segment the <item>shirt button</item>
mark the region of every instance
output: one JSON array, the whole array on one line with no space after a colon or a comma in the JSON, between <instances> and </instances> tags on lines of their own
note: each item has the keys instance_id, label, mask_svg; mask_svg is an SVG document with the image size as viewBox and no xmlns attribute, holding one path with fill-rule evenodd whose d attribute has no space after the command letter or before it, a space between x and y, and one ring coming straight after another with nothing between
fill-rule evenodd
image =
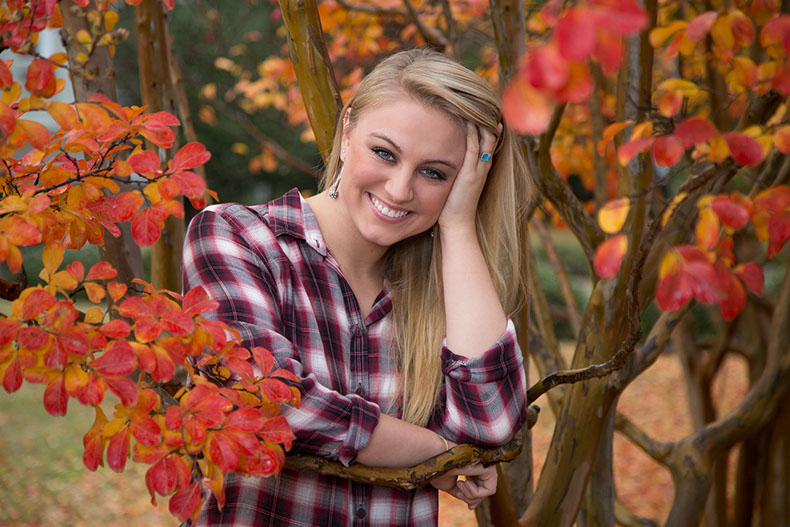
<instances>
[{"instance_id":1,"label":"shirt button","mask_svg":"<svg viewBox=\"0 0 790 527\"><path fill-rule=\"evenodd\" d=\"M355 325L352 329L354 335L358 337L361 337L364 333L365 332L363 328L359 325Z\"/></svg>"},{"instance_id":2,"label":"shirt button","mask_svg":"<svg viewBox=\"0 0 790 527\"><path fill-rule=\"evenodd\" d=\"M366 512L364 508L361 507L357 510L356 515L358 519L364 519L366 516Z\"/></svg>"},{"instance_id":3,"label":"shirt button","mask_svg":"<svg viewBox=\"0 0 790 527\"><path fill-rule=\"evenodd\" d=\"M364 398L365 396L365 392L364 388L360 385L359 385L355 392L357 395Z\"/></svg>"}]
</instances>

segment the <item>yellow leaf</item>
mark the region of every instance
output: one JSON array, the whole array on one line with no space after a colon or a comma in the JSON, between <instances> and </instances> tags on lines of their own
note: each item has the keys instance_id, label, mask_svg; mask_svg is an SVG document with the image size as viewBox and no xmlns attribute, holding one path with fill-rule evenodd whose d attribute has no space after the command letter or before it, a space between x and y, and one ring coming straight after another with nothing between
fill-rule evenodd
<instances>
[{"instance_id":1,"label":"yellow leaf","mask_svg":"<svg viewBox=\"0 0 790 527\"><path fill-rule=\"evenodd\" d=\"M730 154L729 146L721 135L716 135L709 141L710 159L717 164L728 158Z\"/></svg>"},{"instance_id":2,"label":"yellow leaf","mask_svg":"<svg viewBox=\"0 0 790 527\"><path fill-rule=\"evenodd\" d=\"M645 121L635 125L631 134L630 141L634 141L638 139L641 139L649 137L652 135L653 129L652 121Z\"/></svg>"},{"instance_id":3,"label":"yellow leaf","mask_svg":"<svg viewBox=\"0 0 790 527\"><path fill-rule=\"evenodd\" d=\"M626 197L608 201L598 212L598 221L602 229L608 234L614 234L620 231L627 217L630 207L630 200Z\"/></svg>"},{"instance_id":4,"label":"yellow leaf","mask_svg":"<svg viewBox=\"0 0 790 527\"><path fill-rule=\"evenodd\" d=\"M68 60L67 55L65 52L61 52L53 54L49 58L49 60L57 64L62 65L66 64L67 60Z\"/></svg>"},{"instance_id":5,"label":"yellow leaf","mask_svg":"<svg viewBox=\"0 0 790 527\"><path fill-rule=\"evenodd\" d=\"M83 285L89 298L92 303L99 303L105 297L106 293L105 289L101 285L91 282L85 282Z\"/></svg>"},{"instance_id":6,"label":"yellow leaf","mask_svg":"<svg viewBox=\"0 0 790 527\"><path fill-rule=\"evenodd\" d=\"M91 306L87 311L85 315L85 322L91 324L97 324L101 322L104 317L104 313L100 307L96 306Z\"/></svg>"},{"instance_id":7,"label":"yellow leaf","mask_svg":"<svg viewBox=\"0 0 790 527\"><path fill-rule=\"evenodd\" d=\"M127 425L127 420L125 416L124 417L116 418L111 421L104 426L101 433L102 437L108 438L112 437L124 429Z\"/></svg>"},{"instance_id":8,"label":"yellow leaf","mask_svg":"<svg viewBox=\"0 0 790 527\"><path fill-rule=\"evenodd\" d=\"M657 89L662 90L675 90L680 91L687 97L695 95L699 90L698 86L694 83L684 79L676 78L672 78L664 81L658 85Z\"/></svg>"},{"instance_id":9,"label":"yellow leaf","mask_svg":"<svg viewBox=\"0 0 790 527\"><path fill-rule=\"evenodd\" d=\"M661 225L665 226L669 219L680 202L686 198L687 194L686 192L681 192L674 196L669 206L663 215Z\"/></svg>"},{"instance_id":10,"label":"yellow leaf","mask_svg":"<svg viewBox=\"0 0 790 527\"><path fill-rule=\"evenodd\" d=\"M65 245L60 241L57 240L45 245L42 255L42 260L46 271L51 275L53 275L59 267L62 262L65 252Z\"/></svg>"},{"instance_id":11,"label":"yellow leaf","mask_svg":"<svg viewBox=\"0 0 790 527\"><path fill-rule=\"evenodd\" d=\"M651 45L654 47L658 47L666 45L677 32L686 28L688 24L686 21L681 20L677 20L665 27L657 27L652 30L649 37Z\"/></svg>"},{"instance_id":12,"label":"yellow leaf","mask_svg":"<svg viewBox=\"0 0 790 527\"><path fill-rule=\"evenodd\" d=\"M55 287L66 290L71 290L77 287L78 283L76 279L67 271L63 270L55 273L50 280L50 284Z\"/></svg>"},{"instance_id":13,"label":"yellow leaf","mask_svg":"<svg viewBox=\"0 0 790 527\"><path fill-rule=\"evenodd\" d=\"M81 29L76 33L76 38L78 42L84 45L88 45L92 42L92 38L89 32L85 29Z\"/></svg>"},{"instance_id":14,"label":"yellow leaf","mask_svg":"<svg viewBox=\"0 0 790 527\"><path fill-rule=\"evenodd\" d=\"M671 249L663 256L659 269L659 279L669 275L674 274L681 268L684 262L680 254L673 249Z\"/></svg>"},{"instance_id":15,"label":"yellow leaf","mask_svg":"<svg viewBox=\"0 0 790 527\"><path fill-rule=\"evenodd\" d=\"M720 47L727 50L732 50L735 46L735 41L731 25L731 19L725 15L718 17L711 30L711 35L715 43Z\"/></svg>"},{"instance_id":16,"label":"yellow leaf","mask_svg":"<svg viewBox=\"0 0 790 527\"><path fill-rule=\"evenodd\" d=\"M0 97L0 102L10 105L18 101L21 95L21 86L19 82L14 82L10 87L5 89Z\"/></svg>"}]
</instances>

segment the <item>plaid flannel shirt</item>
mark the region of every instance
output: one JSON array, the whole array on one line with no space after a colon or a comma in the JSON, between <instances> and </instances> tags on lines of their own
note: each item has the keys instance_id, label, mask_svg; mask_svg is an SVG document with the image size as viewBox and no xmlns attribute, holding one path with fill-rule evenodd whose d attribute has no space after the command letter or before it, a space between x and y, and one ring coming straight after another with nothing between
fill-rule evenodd
<instances>
[{"instance_id":1,"label":"plaid flannel shirt","mask_svg":"<svg viewBox=\"0 0 790 527\"><path fill-rule=\"evenodd\" d=\"M229 323L241 333L243 347L263 346L272 352L278 367L292 371L301 381L302 403L299 409L285 405L282 410L296 436L292 452L311 454L337 460L348 466L366 445L383 411L400 418L396 352L391 336L391 301L387 281L369 313L364 314L322 236L315 217L296 189L263 206L248 207L235 204L212 205L191 220L184 248L184 290L201 285L220 306L212 315ZM220 512L212 495L207 501L196 525L249 526L303 526L436 525L438 521L437 491L432 487L406 492L313 473L284 470L277 478L244 478L232 473L226 477L226 503ZM428 427L454 442L484 445L504 445L520 428L526 420L526 383L512 320L504 334L478 358L469 359L454 354L445 346L440 350L445 383L441 399Z\"/></svg>"}]
</instances>

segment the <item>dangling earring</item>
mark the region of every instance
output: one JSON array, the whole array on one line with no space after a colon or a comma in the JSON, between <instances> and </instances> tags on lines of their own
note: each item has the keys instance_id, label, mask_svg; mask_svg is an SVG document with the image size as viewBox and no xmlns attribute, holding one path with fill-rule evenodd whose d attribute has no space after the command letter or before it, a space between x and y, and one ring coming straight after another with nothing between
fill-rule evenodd
<instances>
[{"instance_id":1,"label":"dangling earring","mask_svg":"<svg viewBox=\"0 0 790 527\"><path fill-rule=\"evenodd\" d=\"M339 196L339 185L342 177L343 167L341 167L340 171L336 180L334 184L330 189L328 193L330 198L335 199Z\"/></svg>"}]
</instances>

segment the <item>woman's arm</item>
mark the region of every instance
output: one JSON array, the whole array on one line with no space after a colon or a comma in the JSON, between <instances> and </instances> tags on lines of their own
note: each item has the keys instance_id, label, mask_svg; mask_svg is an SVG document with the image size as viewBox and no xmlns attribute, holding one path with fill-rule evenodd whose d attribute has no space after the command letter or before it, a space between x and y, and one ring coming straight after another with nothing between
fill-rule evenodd
<instances>
[{"instance_id":1,"label":"woman's arm","mask_svg":"<svg viewBox=\"0 0 790 527\"><path fill-rule=\"evenodd\" d=\"M466 155L439 220L442 249L442 268L447 330L447 345L455 354L470 358L479 356L493 344L505 331L507 319L499 300L477 238L475 220L477 206L491 163L480 159L481 152L493 152L496 144L496 137L488 131L482 130L479 135L476 126L468 124Z\"/></svg>"}]
</instances>

